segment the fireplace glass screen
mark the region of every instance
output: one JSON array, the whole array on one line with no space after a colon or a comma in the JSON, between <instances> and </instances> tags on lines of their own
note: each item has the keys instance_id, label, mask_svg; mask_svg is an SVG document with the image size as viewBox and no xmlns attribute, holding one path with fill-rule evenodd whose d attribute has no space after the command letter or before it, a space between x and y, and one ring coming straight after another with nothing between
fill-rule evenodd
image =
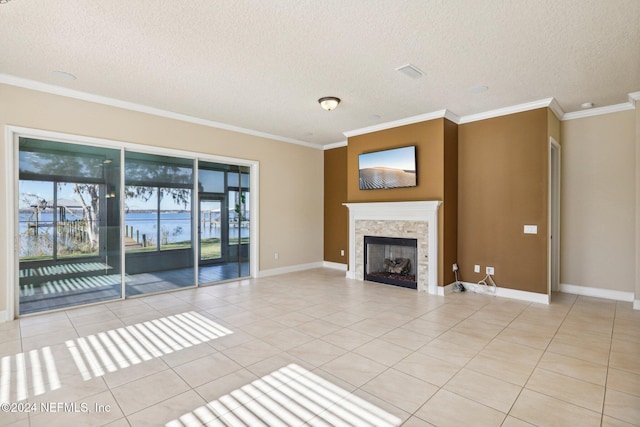
<instances>
[{"instance_id":1,"label":"fireplace glass screen","mask_svg":"<svg viewBox=\"0 0 640 427\"><path fill-rule=\"evenodd\" d=\"M364 267L365 265L364 279L375 282L417 289L416 269L417 267L417 239L412 239L396 238L365 236Z\"/></svg>"}]
</instances>

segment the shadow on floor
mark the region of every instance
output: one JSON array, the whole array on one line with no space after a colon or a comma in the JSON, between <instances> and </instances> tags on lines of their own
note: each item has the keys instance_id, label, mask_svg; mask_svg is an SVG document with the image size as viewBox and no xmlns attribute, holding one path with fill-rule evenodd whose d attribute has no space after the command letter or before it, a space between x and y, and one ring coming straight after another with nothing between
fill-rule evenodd
<instances>
[{"instance_id":1,"label":"shadow on floor","mask_svg":"<svg viewBox=\"0 0 640 427\"><path fill-rule=\"evenodd\" d=\"M84 263L66 264L62 266L51 266L39 269L29 268L20 271L20 296L19 311L20 315L71 307L121 298L121 278L119 274L112 274L112 268L103 263ZM181 269L126 275L125 280L126 297L162 292L195 286L194 268ZM197 285L207 285L249 276L249 262L242 263L226 263L203 266L199 267Z\"/></svg>"}]
</instances>

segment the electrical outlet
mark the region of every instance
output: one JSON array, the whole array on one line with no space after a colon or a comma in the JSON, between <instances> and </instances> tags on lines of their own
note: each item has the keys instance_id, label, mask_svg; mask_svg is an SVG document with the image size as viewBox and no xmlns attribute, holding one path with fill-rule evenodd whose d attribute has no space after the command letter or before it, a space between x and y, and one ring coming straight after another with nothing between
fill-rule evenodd
<instances>
[{"instance_id":1,"label":"electrical outlet","mask_svg":"<svg viewBox=\"0 0 640 427\"><path fill-rule=\"evenodd\" d=\"M458 270L458 266L457 263L454 263L452 267L452 271L454 271L454 272Z\"/></svg>"},{"instance_id":2,"label":"electrical outlet","mask_svg":"<svg viewBox=\"0 0 640 427\"><path fill-rule=\"evenodd\" d=\"M345 256L345 251L344 250L340 250L340 256Z\"/></svg>"},{"instance_id":3,"label":"electrical outlet","mask_svg":"<svg viewBox=\"0 0 640 427\"><path fill-rule=\"evenodd\" d=\"M277 260L279 259L279 254L280 253L276 252L274 254L274 259Z\"/></svg>"},{"instance_id":4,"label":"electrical outlet","mask_svg":"<svg viewBox=\"0 0 640 427\"><path fill-rule=\"evenodd\" d=\"M490 275L494 275L495 274L495 270L494 267L487 266L486 269L486 274Z\"/></svg>"},{"instance_id":5,"label":"electrical outlet","mask_svg":"<svg viewBox=\"0 0 640 427\"><path fill-rule=\"evenodd\" d=\"M474 265L474 273L480 273L480 265Z\"/></svg>"}]
</instances>

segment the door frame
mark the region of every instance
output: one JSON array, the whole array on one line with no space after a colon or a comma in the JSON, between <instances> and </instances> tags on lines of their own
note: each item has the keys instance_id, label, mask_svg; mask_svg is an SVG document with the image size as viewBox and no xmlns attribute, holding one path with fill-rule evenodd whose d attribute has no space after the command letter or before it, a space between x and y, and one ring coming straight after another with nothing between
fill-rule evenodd
<instances>
[{"instance_id":1,"label":"door frame","mask_svg":"<svg viewBox=\"0 0 640 427\"><path fill-rule=\"evenodd\" d=\"M259 193L260 162L256 160L251 160L156 146L144 145L116 140L10 125L4 125L5 183L3 187L5 194L3 198L7 211L4 225L8 235L3 247L7 255L6 270L3 275L6 285L6 310L0 309L0 322L18 318L19 294L16 289L19 282L19 245L17 203L19 167L18 160L19 150L17 146L20 137L47 139L67 143L89 145L120 149L122 160L126 150L194 159L196 166L199 160L210 162L229 164L248 167L250 171L250 246L250 262L249 267L250 277L255 278L259 277L259 259L260 251L259 228L260 208ZM124 230L121 223L121 261L124 266ZM124 193L124 180L120 181L120 192ZM120 212L124 211L124 200L121 199ZM195 268L195 278L198 273L198 264ZM124 267L121 279L124 284ZM196 169L194 178L198 178ZM69 308L49 311L61 311Z\"/></svg>"},{"instance_id":2,"label":"door frame","mask_svg":"<svg viewBox=\"0 0 640 427\"><path fill-rule=\"evenodd\" d=\"M549 137L549 168L548 215L548 293L550 297L553 291L559 291L560 285L560 247L561 242L560 237L561 197L561 146L553 137Z\"/></svg>"}]
</instances>

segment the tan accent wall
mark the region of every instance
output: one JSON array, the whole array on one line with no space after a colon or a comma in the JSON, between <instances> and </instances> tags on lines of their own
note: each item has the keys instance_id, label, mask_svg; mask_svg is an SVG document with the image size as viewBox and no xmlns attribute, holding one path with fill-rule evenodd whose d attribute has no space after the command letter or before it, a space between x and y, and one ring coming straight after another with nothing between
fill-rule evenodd
<instances>
[{"instance_id":1,"label":"tan accent wall","mask_svg":"<svg viewBox=\"0 0 640 427\"><path fill-rule=\"evenodd\" d=\"M347 202L347 146L324 151L324 260L335 263L348 264L349 254L348 229L348 209L342 204ZM340 255L343 250L345 255Z\"/></svg>"},{"instance_id":2,"label":"tan accent wall","mask_svg":"<svg viewBox=\"0 0 640 427\"><path fill-rule=\"evenodd\" d=\"M347 150L347 195L349 203L362 202L383 202L443 200L438 214L439 226L439 261L438 284L442 286L453 282L452 264L456 262L457 242L456 230L457 216L457 204L456 187L453 183L457 176L457 125L442 118L370 133L349 138ZM410 146L416 145L417 179L417 187L381 190L359 190L358 155L366 152Z\"/></svg>"},{"instance_id":3,"label":"tan accent wall","mask_svg":"<svg viewBox=\"0 0 640 427\"><path fill-rule=\"evenodd\" d=\"M444 119L437 119L424 122L393 128L349 138L348 142L347 167L347 181L348 199L350 203L361 202L384 202L430 200L443 200L444 194L444 146L443 142L444 128ZM386 189L376 190L359 190L358 154L367 152L416 145L417 167L417 186L409 188Z\"/></svg>"},{"instance_id":4,"label":"tan accent wall","mask_svg":"<svg viewBox=\"0 0 640 427\"><path fill-rule=\"evenodd\" d=\"M453 264L458 262L457 256L458 230L458 125L448 120L444 120L444 203L441 209L441 213L439 221L440 233L443 237L440 241L442 245L439 252L440 271L443 278L442 283L445 285L455 282L455 277L452 268Z\"/></svg>"},{"instance_id":5,"label":"tan accent wall","mask_svg":"<svg viewBox=\"0 0 640 427\"><path fill-rule=\"evenodd\" d=\"M565 121L561 125L562 152L561 227L561 283L596 288L633 292L638 258L635 252L636 241L635 232L637 216L635 197L637 130L637 109L620 112Z\"/></svg>"},{"instance_id":6,"label":"tan accent wall","mask_svg":"<svg viewBox=\"0 0 640 427\"><path fill-rule=\"evenodd\" d=\"M494 281L501 287L546 294L548 283L547 276L548 170L548 112L545 108L459 125L458 130L458 257L460 272L464 281L476 282L483 278L486 266L493 266L495 270ZM525 224L538 226L538 235L525 235L522 230ZM481 265L481 273L477 274L472 271L475 264Z\"/></svg>"},{"instance_id":7,"label":"tan accent wall","mask_svg":"<svg viewBox=\"0 0 640 427\"><path fill-rule=\"evenodd\" d=\"M185 122L6 85L0 85L0 126L11 125L113 140L259 161L260 165L260 186L259 237L260 271L322 261L323 231L323 154L321 150ZM0 270L5 272L14 255L7 254L4 243L0 248ZM0 311L6 310L6 284L4 280L0 284ZM6 224L11 211L0 209L0 224ZM0 227L0 241L4 242L10 238L5 227ZM13 178L1 173L0 188L5 189L6 180ZM0 164L5 165L5 151L0 152ZM9 143L3 131L1 138L4 145ZM274 252L279 252L279 260L274 260Z\"/></svg>"}]
</instances>

